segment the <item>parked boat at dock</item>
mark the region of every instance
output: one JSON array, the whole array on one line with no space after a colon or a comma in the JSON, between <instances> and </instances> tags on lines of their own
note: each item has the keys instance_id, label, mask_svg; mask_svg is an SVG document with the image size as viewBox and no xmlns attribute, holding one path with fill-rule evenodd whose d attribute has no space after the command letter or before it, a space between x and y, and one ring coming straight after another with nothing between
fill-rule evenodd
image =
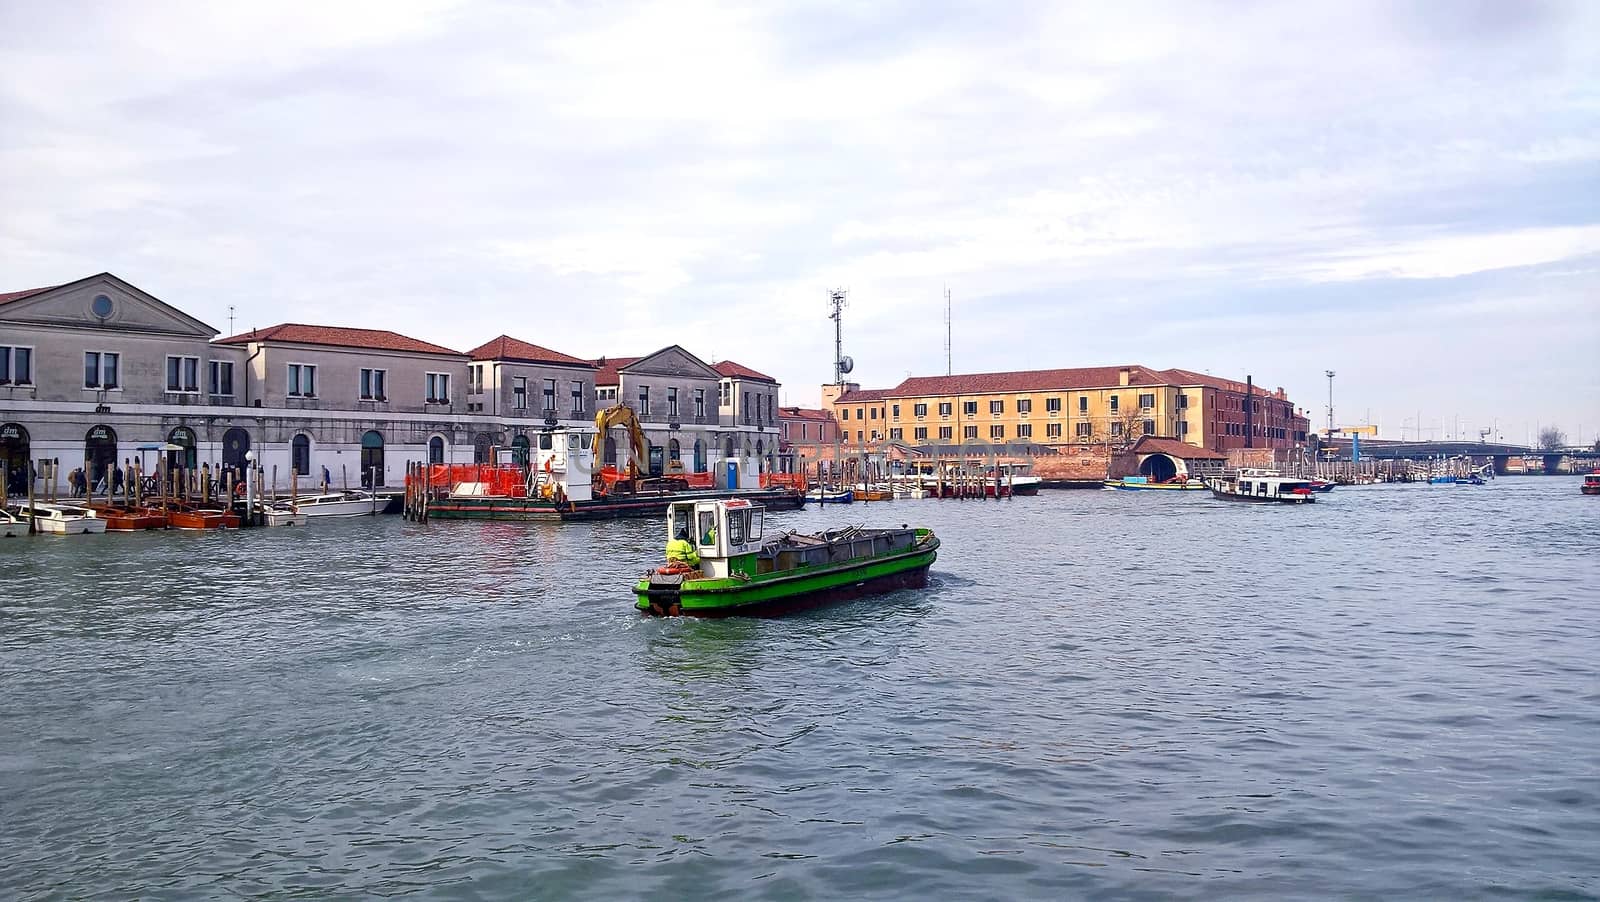
<instances>
[{"instance_id":1,"label":"parked boat at dock","mask_svg":"<svg viewBox=\"0 0 1600 902\"><path fill-rule=\"evenodd\" d=\"M167 518L164 512L155 508L139 506L92 504L88 506L107 522L107 531L140 531L154 529L163 529L167 527Z\"/></svg>"},{"instance_id":2,"label":"parked boat at dock","mask_svg":"<svg viewBox=\"0 0 1600 902\"><path fill-rule=\"evenodd\" d=\"M667 516L668 563L647 573L635 586L637 610L650 615L728 616L733 615L768 616L861 596L926 585L928 569L936 558L939 541L931 530L918 528L869 529L855 526L808 535L789 532L768 540L763 537L763 506L742 500L674 503Z\"/></svg>"},{"instance_id":3,"label":"parked boat at dock","mask_svg":"<svg viewBox=\"0 0 1600 902\"><path fill-rule=\"evenodd\" d=\"M1296 477L1286 477L1273 470L1246 469L1230 474L1209 478L1206 483L1216 498L1232 501L1299 504L1312 503L1316 500L1315 493L1308 480Z\"/></svg>"},{"instance_id":4,"label":"parked boat at dock","mask_svg":"<svg viewBox=\"0 0 1600 902\"><path fill-rule=\"evenodd\" d=\"M361 490L342 491L299 496L293 503L301 515L310 518L371 516L384 510L388 503L387 499L382 498L369 491Z\"/></svg>"},{"instance_id":5,"label":"parked boat at dock","mask_svg":"<svg viewBox=\"0 0 1600 902\"><path fill-rule=\"evenodd\" d=\"M7 538L28 535L28 521L18 517L5 508L0 508L0 537Z\"/></svg>"},{"instance_id":6,"label":"parked boat at dock","mask_svg":"<svg viewBox=\"0 0 1600 902\"><path fill-rule=\"evenodd\" d=\"M1201 479L1193 477L1174 477L1170 480L1156 481L1144 476L1130 476L1121 478L1104 480L1103 485L1106 490L1133 491L1188 491L1203 490L1208 487Z\"/></svg>"},{"instance_id":7,"label":"parked boat at dock","mask_svg":"<svg viewBox=\"0 0 1600 902\"><path fill-rule=\"evenodd\" d=\"M856 499L855 491L850 489L838 490L815 488L805 494L805 500L810 503L825 504L852 504Z\"/></svg>"},{"instance_id":8,"label":"parked boat at dock","mask_svg":"<svg viewBox=\"0 0 1600 902\"><path fill-rule=\"evenodd\" d=\"M174 529L190 530L234 529L240 527L241 519L237 514L220 509L204 507L183 501L167 500L162 506L169 527Z\"/></svg>"},{"instance_id":9,"label":"parked boat at dock","mask_svg":"<svg viewBox=\"0 0 1600 902\"><path fill-rule=\"evenodd\" d=\"M10 509L14 515L25 522L32 520L35 533L66 535L99 534L106 532L107 521L97 516L93 510L82 506L54 503L35 503L31 505L20 505Z\"/></svg>"}]
</instances>

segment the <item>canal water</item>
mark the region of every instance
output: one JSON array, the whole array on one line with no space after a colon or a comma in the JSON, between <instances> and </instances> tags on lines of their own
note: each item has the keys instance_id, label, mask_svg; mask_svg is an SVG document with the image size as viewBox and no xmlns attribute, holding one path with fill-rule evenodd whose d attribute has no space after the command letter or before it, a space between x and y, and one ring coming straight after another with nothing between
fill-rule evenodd
<instances>
[{"instance_id":1,"label":"canal water","mask_svg":"<svg viewBox=\"0 0 1600 902\"><path fill-rule=\"evenodd\" d=\"M778 620L645 620L633 615L628 585L661 551L658 523L410 525L397 517L313 524L309 529L0 541L0 898L271 897L938 899L1184 897L1594 898L1600 886L1600 501L1579 495L1574 478L1523 478L1470 487L1385 486L1340 489L1308 509L1225 504L1199 494L1066 492L1000 502L908 501L770 515L769 530L857 523L932 525L945 542L929 587Z\"/></svg>"}]
</instances>

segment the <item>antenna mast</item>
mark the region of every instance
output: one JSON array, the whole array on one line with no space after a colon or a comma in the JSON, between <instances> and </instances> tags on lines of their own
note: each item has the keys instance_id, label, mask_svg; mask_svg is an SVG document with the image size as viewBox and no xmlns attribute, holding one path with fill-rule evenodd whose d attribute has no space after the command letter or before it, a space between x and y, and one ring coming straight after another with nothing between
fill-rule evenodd
<instances>
[{"instance_id":1,"label":"antenna mast","mask_svg":"<svg viewBox=\"0 0 1600 902\"><path fill-rule=\"evenodd\" d=\"M234 332L235 309L233 305L228 306L228 313L229 327L228 334L233 336Z\"/></svg>"},{"instance_id":2,"label":"antenna mast","mask_svg":"<svg viewBox=\"0 0 1600 902\"><path fill-rule=\"evenodd\" d=\"M853 371L853 360L842 352L842 311L847 304L847 290L837 289L830 293L830 302L831 312L829 318L835 322L835 356L834 381L836 385L844 385L844 376Z\"/></svg>"},{"instance_id":3,"label":"antenna mast","mask_svg":"<svg viewBox=\"0 0 1600 902\"><path fill-rule=\"evenodd\" d=\"M947 376L952 375L952 326L951 293L947 286L945 292L945 322L946 328L945 347L947 362Z\"/></svg>"}]
</instances>

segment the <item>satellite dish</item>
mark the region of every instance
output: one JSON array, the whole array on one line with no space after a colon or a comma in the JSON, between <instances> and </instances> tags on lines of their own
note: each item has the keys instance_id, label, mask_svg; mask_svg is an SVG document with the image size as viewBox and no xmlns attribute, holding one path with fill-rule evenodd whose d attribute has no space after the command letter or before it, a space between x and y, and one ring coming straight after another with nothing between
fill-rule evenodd
<instances>
[{"instance_id":1,"label":"satellite dish","mask_svg":"<svg viewBox=\"0 0 1600 902\"><path fill-rule=\"evenodd\" d=\"M846 355L839 358L838 365L840 373L845 374L852 372L854 364L852 357Z\"/></svg>"}]
</instances>

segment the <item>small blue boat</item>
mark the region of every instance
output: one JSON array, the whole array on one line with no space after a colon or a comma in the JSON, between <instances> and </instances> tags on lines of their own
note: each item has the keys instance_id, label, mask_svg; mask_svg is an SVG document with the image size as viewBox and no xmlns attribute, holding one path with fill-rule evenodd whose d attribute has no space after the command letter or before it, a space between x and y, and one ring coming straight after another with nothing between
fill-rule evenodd
<instances>
[{"instance_id":1,"label":"small blue boat","mask_svg":"<svg viewBox=\"0 0 1600 902\"><path fill-rule=\"evenodd\" d=\"M837 491L814 489L805 495L806 502L821 504L851 504L854 500L854 493L850 490Z\"/></svg>"}]
</instances>

